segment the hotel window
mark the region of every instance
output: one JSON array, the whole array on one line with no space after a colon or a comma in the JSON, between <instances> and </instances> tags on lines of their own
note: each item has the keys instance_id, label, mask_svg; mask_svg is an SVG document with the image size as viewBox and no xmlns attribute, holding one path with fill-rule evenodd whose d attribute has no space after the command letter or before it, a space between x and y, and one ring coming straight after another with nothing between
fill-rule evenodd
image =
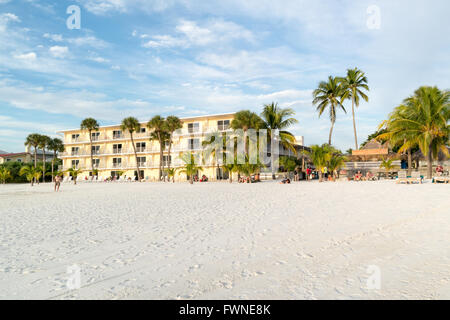
<instances>
[{"instance_id":1,"label":"hotel window","mask_svg":"<svg viewBox=\"0 0 450 320\"><path fill-rule=\"evenodd\" d=\"M199 132L199 123L189 123L188 126L188 132L190 133L194 133Z\"/></svg>"},{"instance_id":2,"label":"hotel window","mask_svg":"<svg viewBox=\"0 0 450 320\"><path fill-rule=\"evenodd\" d=\"M122 131L118 130L114 130L113 133L113 139L118 139L123 138L123 136Z\"/></svg>"},{"instance_id":3,"label":"hotel window","mask_svg":"<svg viewBox=\"0 0 450 320\"><path fill-rule=\"evenodd\" d=\"M136 143L136 151L139 152L145 152L146 147L146 143L144 142L140 142Z\"/></svg>"},{"instance_id":4,"label":"hotel window","mask_svg":"<svg viewBox=\"0 0 450 320\"><path fill-rule=\"evenodd\" d=\"M95 132L91 134L92 140L93 141L97 141L99 140L100 132Z\"/></svg>"},{"instance_id":5,"label":"hotel window","mask_svg":"<svg viewBox=\"0 0 450 320\"><path fill-rule=\"evenodd\" d=\"M100 155L100 146L92 146L92 154L98 155L99 153Z\"/></svg>"},{"instance_id":6,"label":"hotel window","mask_svg":"<svg viewBox=\"0 0 450 320\"><path fill-rule=\"evenodd\" d=\"M113 153L115 154L122 153L122 144L114 144L113 147Z\"/></svg>"},{"instance_id":7,"label":"hotel window","mask_svg":"<svg viewBox=\"0 0 450 320\"><path fill-rule=\"evenodd\" d=\"M223 131L229 129L230 125L230 120L221 120L217 122L218 128L219 131Z\"/></svg>"},{"instance_id":8,"label":"hotel window","mask_svg":"<svg viewBox=\"0 0 450 320\"><path fill-rule=\"evenodd\" d=\"M122 159L120 158L113 158L113 167L116 168L121 168L122 166Z\"/></svg>"},{"instance_id":9,"label":"hotel window","mask_svg":"<svg viewBox=\"0 0 450 320\"><path fill-rule=\"evenodd\" d=\"M80 135L78 134L72 134L72 141L77 142L79 138Z\"/></svg>"},{"instance_id":10,"label":"hotel window","mask_svg":"<svg viewBox=\"0 0 450 320\"><path fill-rule=\"evenodd\" d=\"M171 164L172 156L163 156L163 166L169 166L167 165Z\"/></svg>"},{"instance_id":11,"label":"hotel window","mask_svg":"<svg viewBox=\"0 0 450 320\"><path fill-rule=\"evenodd\" d=\"M93 166L94 168L98 168L100 164L100 159L93 159Z\"/></svg>"},{"instance_id":12,"label":"hotel window","mask_svg":"<svg viewBox=\"0 0 450 320\"><path fill-rule=\"evenodd\" d=\"M199 139L189 139L188 142L188 149L190 150L194 150L199 149L200 145L200 143Z\"/></svg>"},{"instance_id":13,"label":"hotel window","mask_svg":"<svg viewBox=\"0 0 450 320\"><path fill-rule=\"evenodd\" d=\"M18 160L17 158L17 162L22 162L22 159L19 158Z\"/></svg>"},{"instance_id":14,"label":"hotel window","mask_svg":"<svg viewBox=\"0 0 450 320\"><path fill-rule=\"evenodd\" d=\"M141 167L145 166L146 162L146 157L137 157L137 161L139 166Z\"/></svg>"},{"instance_id":15,"label":"hotel window","mask_svg":"<svg viewBox=\"0 0 450 320\"><path fill-rule=\"evenodd\" d=\"M145 133L146 132L146 128L145 127L141 127L139 132L141 133Z\"/></svg>"},{"instance_id":16,"label":"hotel window","mask_svg":"<svg viewBox=\"0 0 450 320\"><path fill-rule=\"evenodd\" d=\"M79 153L79 147L72 147L71 151L71 155L78 155Z\"/></svg>"},{"instance_id":17,"label":"hotel window","mask_svg":"<svg viewBox=\"0 0 450 320\"><path fill-rule=\"evenodd\" d=\"M79 160L73 160L71 161L72 165L72 168L78 169L79 165Z\"/></svg>"}]
</instances>

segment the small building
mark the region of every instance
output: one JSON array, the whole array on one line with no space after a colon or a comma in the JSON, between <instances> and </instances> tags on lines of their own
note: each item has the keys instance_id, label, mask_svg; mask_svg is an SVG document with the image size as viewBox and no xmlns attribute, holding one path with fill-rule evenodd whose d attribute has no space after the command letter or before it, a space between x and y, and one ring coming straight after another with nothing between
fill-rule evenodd
<instances>
[{"instance_id":1,"label":"small building","mask_svg":"<svg viewBox=\"0 0 450 320\"><path fill-rule=\"evenodd\" d=\"M8 162L19 162L28 163L33 161L34 157L34 152L30 152L29 147L25 147L25 152L17 153L10 153L3 151L1 151L0 156L0 164L2 164ZM46 154L46 162L50 162L53 157L53 153L46 151L45 156ZM38 161L42 161L43 157L43 153L41 150L37 150L37 157Z\"/></svg>"}]
</instances>

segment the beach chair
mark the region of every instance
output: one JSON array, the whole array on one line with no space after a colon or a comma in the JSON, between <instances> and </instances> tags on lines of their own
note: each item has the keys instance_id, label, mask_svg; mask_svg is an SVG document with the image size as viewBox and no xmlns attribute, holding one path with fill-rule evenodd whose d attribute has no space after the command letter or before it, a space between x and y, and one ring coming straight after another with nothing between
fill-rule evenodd
<instances>
[{"instance_id":1,"label":"beach chair","mask_svg":"<svg viewBox=\"0 0 450 320\"><path fill-rule=\"evenodd\" d=\"M408 182L413 183L418 183L422 184L423 182L423 180L421 175L419 171L413 171L410 178L408 178Z\"/></svg>"},{"instance_id":2,"label":"beach chair","mask_svg":"<svg viewBox=\"0 0 450 320\"><path fill-rule=\"evenodd\" d=\"M450 177L444 176L437 176L433 178L432 182L435 183L450 183Z\"/></svg>"},{"instance_id":3,"label":"beach chair","mask_svg":"<svg viewBox=\"0 0 450 320\"><path fill-rule=\"evenodd\" d=\"M403 183L407 183L408 185L409 181L410 180L408 180L406 171L399 171L398 174L398 178L396 182L398 184Z\"/></svg>"}]
</instances>

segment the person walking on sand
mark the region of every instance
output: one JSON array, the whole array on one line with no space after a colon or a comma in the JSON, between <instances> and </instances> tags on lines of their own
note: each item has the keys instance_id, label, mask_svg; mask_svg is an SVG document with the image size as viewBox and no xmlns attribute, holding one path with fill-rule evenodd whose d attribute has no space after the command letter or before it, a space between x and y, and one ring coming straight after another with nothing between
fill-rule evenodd
<instances>
[{"instance_id":1,"label":"person walking on sand","mask_svg":"<svg viewBox=\"0 0 450 320\"><path fill-rule=\"evenodd\" d=\"M55 181L54 191L57 192L58 192L60 187L61 181L61 177L57 175L56 177L55 175L54 183Z\"/></svg>"}]
</instances>

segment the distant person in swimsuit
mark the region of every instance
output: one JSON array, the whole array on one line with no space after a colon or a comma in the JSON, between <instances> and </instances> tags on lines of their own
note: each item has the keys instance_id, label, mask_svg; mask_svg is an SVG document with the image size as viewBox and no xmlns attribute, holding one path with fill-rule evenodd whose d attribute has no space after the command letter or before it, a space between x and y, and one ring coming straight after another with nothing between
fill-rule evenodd
<instances>
[{"instance_id":1,"label":"distant person in swimsuit","mask_svg":"<svg viewBox=\"0 0 450 320\"><path fill-rule=\"evenodd\" d=\"M56 192L58 192L60 187L61 181L61 177L59 176L55 176L54 183L55 181L54 190Z\"/></svg>"}]
</instances>

